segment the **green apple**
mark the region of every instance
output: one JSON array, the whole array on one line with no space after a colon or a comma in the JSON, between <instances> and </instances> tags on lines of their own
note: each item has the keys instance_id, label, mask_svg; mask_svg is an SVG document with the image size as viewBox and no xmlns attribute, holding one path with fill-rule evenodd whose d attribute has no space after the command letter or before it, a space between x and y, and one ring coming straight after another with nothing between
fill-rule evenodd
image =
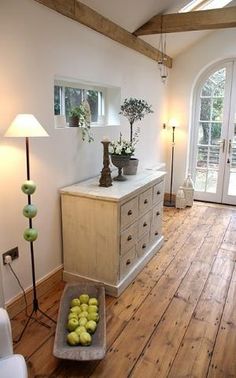
<instances>
[{"instance_id":1,"label":"green apple","mask_svg":"<svg viewBox=\"0 0 236 378\"><path fill-rule=\"evenodd\" d=\"M88 306L89 305L84 303L80 305L81 310L83 311L87 311L88 307Z\"/></svg>"},{"instance_id":2,"label":"green apple","mask_svg":"<svg viewBox=\"0 0 236 378\"><path fill-rule=\"evenodd\" d=\"M79 336L82 332L86 332L86 330L85 326L80 326L76 328L75 331Z\"/></svg>"},{"instance_id":3,"label":"green apple","mask_svg":"<svg viewBox=\"0 0 236 378\"><path fill-rule=\"evenodd\" d=\"M73 312L71 312L70 314L69 312L68 319L69 320L73 318L78 319L78 317L77 313Z\"/></svg>"},{"instance_id":4,"label":"green apple","mask_svg":"<svg viewBox=\"0 0 236 378\"><path fill-rule=\"evenodd\" d=\"M33 180L27 180L22 184L21 188L23 192L24 193L28 195L30 195L34 193L36 189L36 185Z\"/></svg>"},{"instance_id":5,"label":"green apple","mask_svg":"<svg viewBox=\"0 0 236 378\"><path fill-rule=\"evenodd\" d=\"M67 326L67 328L70 332L75 330L79 325L79 323L78 319L74 318L70 318L72 319L69 319Z\"/></svg>"},{"instance_id":6,"label":"green apple","mask_svg":"<svg viewBox=\"0 0 236 378\"><path fill-rule=\"evenodd\" d=\"M97 312L98 312L98 306L96 305L89 305L88 307L88 311L87 309L88 313Z\"/></svg>"},{"instance_id":7,"label":"green apple","mask_svg":"<svg viewBox=\"0 0 236 378\"><path fill-rule=\"evenodd\" d=\"M80 306L80 300L77 298L75 298L71 300L70 307L79 306Z\"/></svg>"},{"instance_id":8,"label":"green apple","mask_svg":"<svg viewBox=\"0 0 236 378\"><path fill-rule=\"evenodd\" d=\"M92 340L92 339L91 335L87 332L84 332L80 334L80 337L79 335L81 345L85 346L89 346L91 344Z\"/></svg>"},{"instance_id":9,"label":"green apple","mask_svg":"<svg viewBox=\"0 0 236 378\"><path fill-rule=\"evenodd\" d=\"M80 340L79 335L75 332L70 332L67 336L67 341L69 345L74 346L79 344Z\"/></svg>"},{"instance_id":10,"label":"green apple","mask_svg":"<svg viewBox=\"0 0 236 378\"><path fill-rule=\"evenodd\" d=\"M95 321L91 320L87 322L85 326L85 327L88 333L89 332L91 334L92 334L96 331L97 323Z\"/></svg>"},{"instance_id":11,"label":"green apple","mask_svg":"<svg viewBox=\"0 0 236 378\"><path fill-rule=\"evenodd\" d=\"M25 229L25 230L23 234L23 236L26 241L32 242L36 240L38 236L38 231L34 228L29 228Z\"/></svg>"},{"instance_id":12,"label":"green apple","mask_svg":"<svg viewBox=\"0 0 236 378\"><path fill-rule=\"evenodd\" d=\"M80 318L84 318L82 317L87 318L88 314L88 312L84 311L82 312L77 316Z\"/></svg>"},{"instance_id":13,"label":"green apple","mask_svg":"<svg viewBox=\"0 0 236 378\"><path fill-rule=\"evenodd\" d=\"M70 308L70 312L75 312L77 314L81 313L81 310L79 306L74 306Z\"/></svg>"},{"instance_id":14,"label":"green apple","mask_svg":"<svg viewBox=\"0 0 236 378\"><path fill-rule=\"evenodd\" d=\"M77 325L81 326L85 326L87 322L87 318L83 317L79 319L78 322L79 324Z\"/></svg>"},{"instance_id":15,"label":"green apple","mask_svg":"<svg viewBox=\"0 0 236 378\"><path fill-rule=\"evenodd\" d=\"M90 298L88 304L90 305L94 305L98 306L98 302L97 298L93 297L94 298Z\"/></svg>"},{"instance_id":16,"label":"green apple","mask_svg":"<svg viewBox=\"0 0 236 378\"><path fill-rule=\"evenodd\" d=\"M92 320L96 322L100 321L99 320L99 316L98 313L94 312L92 312L88 314L88 318L87 316L88 321Z\"/></svg>"},{"instance_id":17,"label":"green apple","mask_svg":"<svg viewBox=\"0 0 236 378\"><path fill-rule=\"evenodd\" d=\"M37 209L35 205L31 204L26 205L23 209L23 215L28 218L33 218L35 217L37 213Z\"/></svg>"},{"instance_id":18,"label":"green apple","mask_svg":"<svg viewBox=\"0 0 236 378\"><path fill-rule=\"evenodd\" d=\"M85 294L81 294L79 298L82 305L83 303L87 304L89 300L89 295Z\"/></svg>"}]
</instances>

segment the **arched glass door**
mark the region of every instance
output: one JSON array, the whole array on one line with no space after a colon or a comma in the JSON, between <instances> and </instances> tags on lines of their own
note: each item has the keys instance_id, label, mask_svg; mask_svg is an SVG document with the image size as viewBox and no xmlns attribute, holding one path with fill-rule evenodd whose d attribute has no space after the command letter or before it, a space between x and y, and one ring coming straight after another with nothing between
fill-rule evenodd
<instances>
[{"instance_id":1,"label":"arched glass door","mask_svg":"<svg viewBox=\"0 0 236 378\"><path fill-rule=\"evenodd\" d=\"M201 81L196 91L195 109L196 109L193 127L192 150L192 173L195 183L195 199L221 203L236 204L236 62L233 61L224 63L207 74Z\"/></svg>"}]
</instances>

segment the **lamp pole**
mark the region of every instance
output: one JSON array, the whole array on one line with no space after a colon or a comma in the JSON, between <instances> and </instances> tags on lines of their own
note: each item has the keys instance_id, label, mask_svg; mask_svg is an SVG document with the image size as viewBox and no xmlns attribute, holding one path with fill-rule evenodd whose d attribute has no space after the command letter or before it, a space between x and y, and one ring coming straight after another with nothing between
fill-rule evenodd
<instances>
[{"instance_id":1,"label":"lamp pole","mask_svg":"<svg viewBox=\"0 0 236 378\"><path fill-rule=\"evenodd\" d=\"M165 201L164 204L165 206L170 207L174 207L176 202L172 201L172 196L173 180L173 176L174 158L175 140L175 126L172 126L172 141L171 158L171 164L170 181L170 191L169 200Z\"/></svg>"},{"instance_id":2,"label":"lamp pole","mask_svg":"<svg viewBox=\"0 0 236 378\"><path fill-rule=\"evenodd\" d=\"M22 331L16 342L20 341L28 325L30 320L33 319L39 323L47 328L51 328L49 325L40 320L36 317L33 317L33 314L37 315L37 312L39 312L54 323L56 323L57 322L53 319L43 311L40 308L38 303L36 286L35 269L34 252L34 248L33 241L30 241L31 266L32 272L33 294L33 302L32 311L30 315L29 315L26 323L22 330ZM25 137L26 153L26 160L27 176L27 180L30 180L30 169L29 148L29 137ZM27 195L28 199L28 205L31 205L31 195L29 194ZM29 227L31 230L32 226L32 218L29 218Z\"/></svg>"}]
</instances>

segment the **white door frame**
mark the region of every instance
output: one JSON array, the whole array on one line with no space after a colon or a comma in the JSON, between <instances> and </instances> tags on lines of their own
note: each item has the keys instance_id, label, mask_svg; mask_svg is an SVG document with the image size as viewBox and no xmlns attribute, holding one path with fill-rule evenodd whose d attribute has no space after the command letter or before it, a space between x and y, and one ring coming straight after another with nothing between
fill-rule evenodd
<instances>
[{"instance_id":1,"label":"white door frame","mask_svg":"<svg viewBox=\"0 0 236 378\"><path fill-rule=\"evenodd\" d=\"M193 102L194 110L192 114L191 132L190 137L189 169L195 181L195 171L197 156L197 146L196 142L197 138L198 128L193 126L198 124L200 116L200 93L203 85L206 81L213 73L222 68L226 67L226 82L225 87L224 110L221 139L228 140L228 125L232 123L232 118L236 111L231 110L231 115L230 113L230 99L232 83L233 71L232 72L233 65L236 66L235 59L227 59L210 66L199 78L195 86L193 97ZM218 176L217 188L216 193L199 192L195 192L195 199L212 202L227 203L236 204L236 197L230 196L232 198L223 198L223 194L227 187L226 188L227 183L225 179L225 174L219 175ZM224 167L227 159L228 143L226 144L224 154L221 147L219 167ZM233 101L232 97L231 101Z\"/></svg>"},{"instance_id":2,"label":"white door frame","mask_svg":"<svg viewBox=\"0 0 236 378\"><path fill-rule=\"evenodd\" d=\"M232 148L230 148L230 141L232 142L233 139L235 134L236 120L236 86L234 85L233 87L233 82L232 80L231 87L231 99L229 117L229 125L228 129L226 153L225 162L224 188L223 189L222 202L225 203L229 203L235 205L236 205L236 195L229 195L228 192L230 176L230 164L232 157ZM234 84L236 81L236 60L234 60L232 76L234 81ZM228 161L229 158L229 163Z\"/></svg>"}]
</instances>

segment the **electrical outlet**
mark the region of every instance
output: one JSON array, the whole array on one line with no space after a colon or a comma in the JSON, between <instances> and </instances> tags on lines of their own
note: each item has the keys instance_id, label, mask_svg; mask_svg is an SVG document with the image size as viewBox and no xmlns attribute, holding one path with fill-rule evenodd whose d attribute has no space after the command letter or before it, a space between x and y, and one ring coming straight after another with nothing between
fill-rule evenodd
<instances>
[{"instance_id":1,"label":"electrical outlet","mask_svg":"<svg viewBox=\"0 0 236 378\"><path fill-rule=\"evenodd\" d=\"M16 247L12 249L7 251L8 252L3 253L2 258L3 256L3 264L6 265L5 261L5 257L6 255L10 255L12 259L13 260L19 257L19 252L18 247Z\"/></svg>"}]
</instances>

